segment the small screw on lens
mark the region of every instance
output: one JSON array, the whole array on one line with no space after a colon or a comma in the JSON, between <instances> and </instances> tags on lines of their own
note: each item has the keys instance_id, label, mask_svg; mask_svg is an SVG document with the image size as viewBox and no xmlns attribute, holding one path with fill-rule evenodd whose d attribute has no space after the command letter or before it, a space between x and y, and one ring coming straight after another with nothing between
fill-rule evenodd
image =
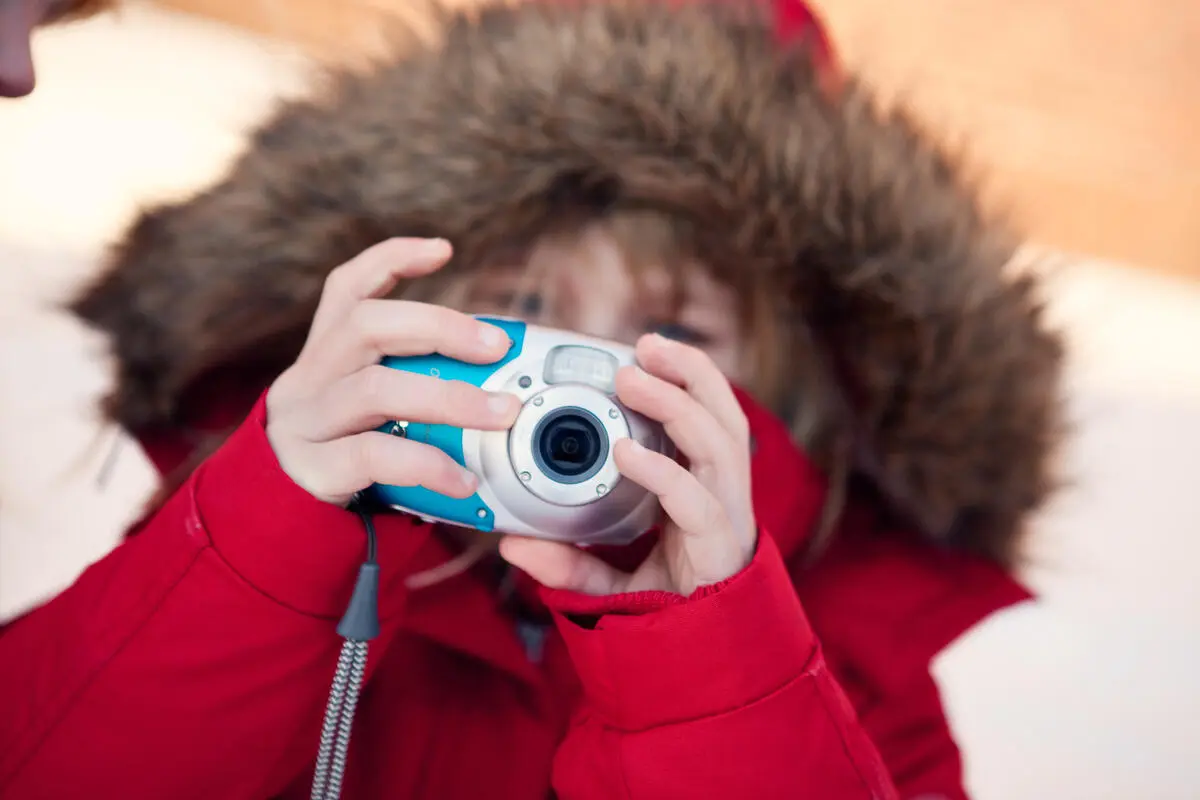
<instances>
[{"instance_id":1,"label":"small screw on lens","mask_svg":"<svg viewBox=\"0 0 1200 800\"><path fill-rule=\"evenodd\" d=\"M527 389L532 385L532 379L528 376L521 376L518 381L519 387Z\"/></svg>"}]
</instances>

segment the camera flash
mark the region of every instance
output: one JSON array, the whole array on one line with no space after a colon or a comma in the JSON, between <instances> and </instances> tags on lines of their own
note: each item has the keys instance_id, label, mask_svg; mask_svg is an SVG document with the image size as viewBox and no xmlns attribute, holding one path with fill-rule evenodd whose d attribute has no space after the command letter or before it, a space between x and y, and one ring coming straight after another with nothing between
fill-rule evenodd
<instances>
[{"instance_id":1,"label":"camera flash","mask_svg":"<svg viewBox=\"0 0 1200 800\"><path fill-rule=\"evenodd\" d=\"M589 386L610 395L615 393L615 375L619 365L617 358L611 353L595 348L576 345L562 345L552 349L545 360L544 381L549 385L568 383L577 383Z\"/></svg>"}]
</instances>

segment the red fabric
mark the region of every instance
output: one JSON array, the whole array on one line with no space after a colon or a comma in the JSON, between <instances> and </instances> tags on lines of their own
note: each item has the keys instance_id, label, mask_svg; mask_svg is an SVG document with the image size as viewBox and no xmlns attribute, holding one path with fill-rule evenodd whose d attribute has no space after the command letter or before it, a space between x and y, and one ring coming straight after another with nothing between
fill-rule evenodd
<instances>
[{"instance_id":1,"label":"red fabric","mask_svg":"<svg viewBox=\"0 0 1200 800\"><path fill-rule=\"evenodd\" d=\"M962 798L960 762L927 667L934 654L977 620L1026 595L997 569L881 529L867 513L855 515L828 557L809 570L789 565L820 505L822 481L775 420L744 400L758 444L753 464L756 507L765 532L752 565L728 581L687 598L657 592L598 599L548 590L541 595L554 620L539 661L526 656L510 606L499 600L494 580L484 569L411 594L402 577L440 562L451 554L432 529L397 515L378 518L383 634L371 644L368 675L351 744L345 798L572 798L910 797L926 791ZM58 597L0 631L0 796L7 798L305 798L325 701L340 643L334 629L364 552L364 535L354 515L312 500L280 471L266 440L262 401L228 442L122 544ZM183 449L162 440L148 443L158 455Z\"/></svg>"},{"instance_id":2,"label":"red fabric","mask_svg":"<svg viewBox=\"0 0 1200 800\"><path fill-rule=\"evenodd\" d=\"M824 26L810 5L802 0L773 0L776 30L780 44L785 47L800 45L809 47L814 61L820 66L829 70L836 69L833 49Z\"/></svg>"}]
</instances>

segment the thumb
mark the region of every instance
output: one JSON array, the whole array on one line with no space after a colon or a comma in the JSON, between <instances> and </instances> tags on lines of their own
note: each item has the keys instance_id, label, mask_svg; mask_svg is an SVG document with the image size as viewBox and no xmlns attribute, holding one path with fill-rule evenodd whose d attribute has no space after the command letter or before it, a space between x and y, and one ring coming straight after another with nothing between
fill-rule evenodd
<instances>
[{"instance_id":1,"label":"thumb","mask_svg":"<svg viewBox=\"0 0 1200 800\"><path fill-rule=\"evenodd\" d=\"M546 588L567 590L590 595L601 596L622 593L628 583L630 576L610 566L594 556L574 546L561 542L516 536L506 536L500 542L500 554L510 564L524 571Z\"/></svg>"}]
</instances>

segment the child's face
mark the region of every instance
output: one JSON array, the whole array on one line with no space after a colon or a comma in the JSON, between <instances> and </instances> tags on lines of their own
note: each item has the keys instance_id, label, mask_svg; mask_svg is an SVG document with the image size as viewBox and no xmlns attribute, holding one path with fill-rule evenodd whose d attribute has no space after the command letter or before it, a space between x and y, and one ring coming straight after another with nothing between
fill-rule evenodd
<instances>
[{"instance_id":1,"label":"child's face","mask_svg":"<svg viewBox=\"0 0 1200 800\"><path fill-rule=\"evenodd\" d=\"M673 273L664 266L642 267L636 276L612 236L603 227L593 226L575 240L548 239L535 246L526 264L492 268L474 280L465 301L467 312L512 315L534 324L573 330L591 336L631 344L645 333L656 332L705 350L730 381L742 382L746 369L738 307L731 289L717 283L698 266ZM672 303L678 291L681 304Z\"/></svg>"}]
</instances>

